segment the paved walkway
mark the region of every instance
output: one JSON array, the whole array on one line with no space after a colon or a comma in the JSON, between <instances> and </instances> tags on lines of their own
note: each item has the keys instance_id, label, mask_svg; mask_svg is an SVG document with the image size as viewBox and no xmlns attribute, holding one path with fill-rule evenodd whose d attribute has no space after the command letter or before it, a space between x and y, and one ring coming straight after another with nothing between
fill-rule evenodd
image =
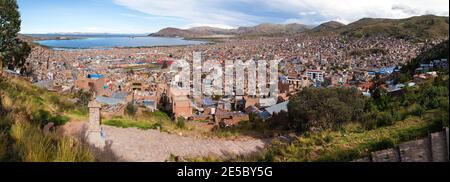
<instances>
[{"instance_id":1,"label":"paved walkway","mask_svg":"<svg viewBox=\"0 0 450 182\"><path fill-rule=\"evenodd\" d=\"M232 155L246 155L261 151L265 147L266 143L262 140L257 139L245 141L229 141L218 139L203 139L180 136L157 131L158 130L141 130L134 128L129 128L125 129L108 126L103 126L107 141L112 141L111 145L106 147L109 151L108 147L119 160L139 162L159 162L167 160L171 154L184 157L187 156L206 156L211 155L225 157Z\"/></svg>"},{"instance_id":2,"label":"paved walkway","mask_svg":"<svg viewBox=\"0 0 450 182\"><path fill-rule=\"evenodd\" d=\"M114 155L118 161L143 162L164 162L172 155L184 157L196 157L212 155L219 157L227 157L237 155L246 155L260 152L268 143L268 141L259 139L254 139L242 141L236 141L217 139L208 139L183 136L161 132L154 130L142 130L135 128L120 128L109 126L102 126L105 134L105 138L108 144L105 149L110 155ZM76 127L81 129L83 124L78 123L78 126L66 126L70 128Z\"/></svg>"}]
</instances>

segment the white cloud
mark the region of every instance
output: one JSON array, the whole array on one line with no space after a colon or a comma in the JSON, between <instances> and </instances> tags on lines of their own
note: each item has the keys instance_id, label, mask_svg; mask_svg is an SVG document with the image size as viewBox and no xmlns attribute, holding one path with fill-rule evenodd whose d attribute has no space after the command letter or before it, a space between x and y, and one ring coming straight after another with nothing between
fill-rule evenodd
<instances>
[{"instance_id":1,"label":"white cloud","mask_svg":"<svg viewBox=\"0 0 450 182\"><path fill-rule=\"evenodd\" d=\"M257 23L253 21L260 19L260 17L254 16L241 12L223 8L220 6L225 3L229 3L229 1L219 0L155 0L151 1L147 0L114 0L114 3L127 7L127 8L155 16L180 18L189 22L192 24L217 24L229 27L233 27L243 25L249 25ZM233 0L236 2L240 0Z\"/></svg>"},{"instance_id":2,"label":"white cloud","mask_svg":"<svg viewBox=\"0 0 450 182\"><path fill-rule=\"evenodd\" d=\"M313 15L317 14L317 12L311 11L309 12L300 12L299 14L303 16L309 15Z\"/></svg>"},{"instance_id":3,"label":"white cloud","mask_svg":"<svg viewBox=\"0 0 450 182\"><path fill-rule=\"evenodd\" d=\"M116 34L123 33L128 33L145 34L149 32L144 32L141 28L137 27L130 26L116 27L102 26L98 26L100 27L82 27L76 32L89 33L118 33ZM74 31L72 30L61 30L58 32L62 32L69 33Z\"/></svg>"},{"instance_id":4,"label":"white cloud","mask_svg":"<svg viewBox=\"0 0 450 182\"><path fill-rule=\"evenodd\" d=\"M255 9L259 9L283 14L290 17L284 19L285 22L292 22L308 24L314 24L331 20L336 20L345 23L349 23L365 17L382 18L404 18L417 15L432 14L444 16L448 16L449 12L448 8L449 4L449 0L379 0L375 1L363 0L151 0L113 0L117 4L153 16L178 18L186 21L188 25L217 25L223 27L228 27L246 26L261 23L271 18L279 18L261 13L253 14L246 10L251 8L246 6L251 6ZM233 5L244 6L239 8L229 8Z\"/></svg>"},{"instance_id":5,"label":"white cloud","mask_svg":"<svg viewBox=\"0 0 450 182\"><path fill-rule=\"evenodd\" d=\"M192 24L188 24L182 27L177 27L179 28L186 29L194 27L203 27L203 26L219 28L226 29L233 29L238 27L228 26L230 25L218 24L210 24L198 23L194 23Z\"/></svg>"},{"instance_id":6,"label":"white cloud","mask_svg":"<svg viewBox=\"0 0 450 182\"><path fill-rule=\"evenodd\" d=\"M365 17L382 18L403 18L420 15L428 14L432 14L444 16L449 16L449 0L379 0L375 1L361 0L271 0L264 2L267 6L277 10L286 12L297 13L301 16L310 16L309 12L317 12L313 16L323 20L321 21L332 20L339 20L345 23L348 23Z\"/></svg>"}]
</instances>

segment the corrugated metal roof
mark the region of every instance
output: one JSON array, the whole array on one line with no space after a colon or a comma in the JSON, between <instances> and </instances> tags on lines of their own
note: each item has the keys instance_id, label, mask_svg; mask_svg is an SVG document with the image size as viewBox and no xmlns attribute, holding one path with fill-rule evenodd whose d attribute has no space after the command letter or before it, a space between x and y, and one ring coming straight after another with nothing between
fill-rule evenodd
<instances>
[{"instance_id":1,"label":"corrugated metal roof","mask_svg":"<svg viewBox=\"0 0 450 182\"><path fill-rule=\"evenodd\" d=\"M96 99L97 102L99 102L103 104L112 105L124 104L125 102L125 100L114 98L107 97L101 96L97 96Z\"/></svg>"},{"instance_id":2,"label":"corrugated metal roof","mask_svg":"<svg viewBox=\"0 0 450 182\"><path fill-rule=\"evenodd\" d=\"M112 94L112 98L118 99L125 100L128 95L128 93L126 92L115 92Z\"/></svg>"},{"instance_id":3,"label":"corrugated metal roof","mask_svg":"<svg viewBox=\"0 0 450 182\"><path fill-rule=\"evenodd\" d=\"M289 101L285 101L287 102L283 102L272 106L265 109L270 115L273 115L274 113L278 113L282 111L286 111L287 113L288 109L288 105Z\"/></svg>"}]
</instances>

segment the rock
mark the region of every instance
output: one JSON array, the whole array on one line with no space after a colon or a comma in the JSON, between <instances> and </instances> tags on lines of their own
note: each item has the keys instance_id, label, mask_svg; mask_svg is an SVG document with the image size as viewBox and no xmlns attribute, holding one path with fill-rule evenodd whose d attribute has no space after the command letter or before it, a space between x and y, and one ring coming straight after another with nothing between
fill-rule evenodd
<instances>
[{"instance_id":1,"label":"rock","mask_svg":"<svg viewBox=\"0 0 450 182\"><path fill-rule=\"evenodd\" d=\"M47 136L50 132L50 130L54 127L54 123L52 122L50 122L44 126L43 131L44 136Z\"/></svg>"}]
</instances>

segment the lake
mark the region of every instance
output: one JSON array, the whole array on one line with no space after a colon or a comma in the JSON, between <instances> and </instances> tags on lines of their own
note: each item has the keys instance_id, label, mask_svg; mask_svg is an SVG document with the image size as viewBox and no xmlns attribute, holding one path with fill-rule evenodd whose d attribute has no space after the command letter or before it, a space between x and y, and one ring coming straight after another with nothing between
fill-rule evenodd
<instances>
[{"instance_id":1,"label":"lake","mask_svg":"<svg viewBox=\"0 0 450 182\"><path fill-rule=\"evenodd\" d=\"M147 36L138 36L116 35L91 35L87 36L75 35L61 35L57 36L48 34L50 35L31 35L37 37L41 37L45 36L50 37L67 37L71 39L65 40L45 40L35 41L39 44L57 49L105 49L117 47L144 47L167 46L196 45L208 43L204 41L189 40L185 40L182 38L151 37Z\"/></svg>"}]
</instances>

